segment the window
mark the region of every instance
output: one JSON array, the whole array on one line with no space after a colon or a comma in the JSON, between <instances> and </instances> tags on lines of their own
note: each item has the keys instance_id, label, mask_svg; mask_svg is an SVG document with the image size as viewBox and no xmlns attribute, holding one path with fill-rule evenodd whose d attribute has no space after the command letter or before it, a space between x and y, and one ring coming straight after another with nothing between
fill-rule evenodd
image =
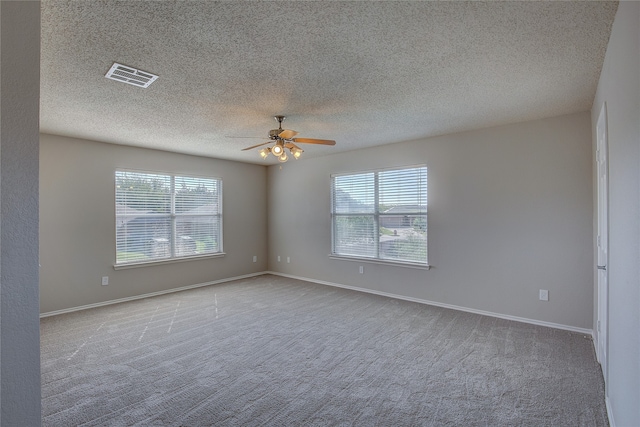
<instances>
[{"instance_id":1,"label":"window","mask_svg":"<svg viewBox=\"0 0 640 427\"><path fill-rule=\"evenodd\" d=\"M413 167L401 169L375 171L355 174L335 175L331 177L332 209L332 255L345 257L368 258L394 262L427 265L427 167Z\"/></svg>"},{"instance_id":2,"label":"window","mask_svg":"<svg viewBox=\"0 0 640 427\"><path fill-rule=\"evenodd\" d=\"M222 252L222 181L219 179L124 171L116 171L116 265L146 262L215 254Z\"/></svg>"}]
</instances>

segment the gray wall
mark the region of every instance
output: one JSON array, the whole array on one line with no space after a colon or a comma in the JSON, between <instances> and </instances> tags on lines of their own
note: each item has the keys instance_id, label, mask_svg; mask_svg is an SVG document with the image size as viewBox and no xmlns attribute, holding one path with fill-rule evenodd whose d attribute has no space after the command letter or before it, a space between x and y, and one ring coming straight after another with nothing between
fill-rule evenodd
<instances>
[{"instance_id":1,"label":"gray wall","mask_svg":"<svg viewBox=\"0 0 640 427\"><path fill-rule=\"evenodd\" d=\"M267 265L266 167L229 161L178 154L43 134L41 138L40 165L40 204L41 312L43 313L171 289L264 271ZM117 168L180 173L219 177L223 179L223 215L224 257L116 270L112 269L115 262L115 212L114 173ZM109 276L109 286L101 286L101 276ZM258 263L252 263L252 255L258 255Z\"/></svg>"},{"instance_id":2,"label":"gray wall","mask_svg":"<svg viewBox=\"0 0 640 427\"><path fill-rule=\"evenodd\" d=\"M609 156L609 318L608 326L609 338L607 391L614 422L620 426L640 425L640 323L640 2L620 2L614 23L592 111L593 134L595 147L595 127L603 101L607 103ZM597 292L597 283L593 287Z\"/></svg>"},{"instance_id":3,"label":"gray wall","mask_svg":"<svg viewBox=\"0 0 640 427\"><path fill-rule=\"evenodd\" d=\"M38 310L38 154L40 11L40 2L4 2L0 3L0 371L0 424L7 426L37 426L41 424L39 327Z\"/></svg>"},{"instance_id":4,"label":"gray wall","mask_svg":"<svg viewBox=\"0 0 640 427\"><path fill-rule=\"evenodd\" d=\"M589 112L403 143L286 163L281 170L276 166L269 167L269 269L286 274L479 310L587 329L592 329L592 210L591 129ZM384 265L329 259L331 247L330 206L330 174L416 164L426 164L428 169L429 215L429 261L433 268L429 271ZM550 290L549 302L538 301L538 289ZM358 265L364 265L364 274L359 274Z\"/></svg>"}]
</instances>

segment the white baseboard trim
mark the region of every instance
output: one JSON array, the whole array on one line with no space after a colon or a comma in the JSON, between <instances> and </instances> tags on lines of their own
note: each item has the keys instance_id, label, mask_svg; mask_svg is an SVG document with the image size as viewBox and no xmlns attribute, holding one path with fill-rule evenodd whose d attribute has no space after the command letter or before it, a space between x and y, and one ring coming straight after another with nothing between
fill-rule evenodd
<instances>
[{"instance_id":1,"label":"white baseboard trim","mask_svg":"<svg viewBox=\"0 0 640 427\"><path fill-rule=\"evenodd\" d=\"M42 318L89 309L99 307L125 302L157 296L196 288L218 284L231 281L249 278L266 274L269 273L265 271L254 273L238 276L201 283L155 292L107 301L70 308L43 313L40 314L40 318Z\"/></svg>"},{"instance_id":2,"label":"white baseboard trim","mask_svg":"<svg viewBox=\"0 0 640 427\"><path fill-rule=\"evenodd\" d=\"M538 320L491 312L449 304L432 301L390 293L352 286L329 282L272 271L268 271L265 273L319 284L343 288L403 300L429 305L482 315L525 323L580 333L593 337L593 330Z\"/></svg>"},{"instance_id":3,"label":"white baseboard trim","mask_svg":"<svg viewBox=\"0 0 640 427\"><path fill-rule=\"evenodd\" d=\"M49 312L41 313L39 318L42 318L109 305L141 299L207 286L269 274L325 285L373 294L408 301L466 312L542 326L586 334L594 338L594 332L590 329L579 328L571 326L508 315L443 303L411 297L342 284L293 275L272 271L263 271L254 273L206 282L155 292L107 301L59 310Z\"/></svg>"},{"instance_id":4,"label":"white baseboard trim","mask_svg":"<svg viewBox=\"0 0 640 427\"><path fill-rule=\"evenodd\" d=\"M616 424L614 420L613 413L611 406L609 397L605 395L605 403L610 427L616 427ZM606 389L606 385L605 383L605 387Z\"/></svg>"}]
</instances>

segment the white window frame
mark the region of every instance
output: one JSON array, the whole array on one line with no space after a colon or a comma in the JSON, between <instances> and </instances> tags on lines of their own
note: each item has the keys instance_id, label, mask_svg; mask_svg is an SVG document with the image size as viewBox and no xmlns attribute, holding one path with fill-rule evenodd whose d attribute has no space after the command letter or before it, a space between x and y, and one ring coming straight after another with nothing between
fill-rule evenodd
<instances>
[{"instance_id":1,"label":"white window frame","mask_svg":"<svg viewBox=\"0 0 640 427\"><path fill-rule=\"evenodd\" d=\"M379 211L379 197L380 193L379 182L379 174L382 172L390 172L403 170L424 168L427 175L427 188L428 186L428 170L425 164L409 166L378 169L344 173L332 174L330 187L331 201L331 252L329 256L332 259L350 261L354 261L377 264L392 265L429 270L430 267L428 261L428 210L423 214L417 214L414 212L395 212L392 214L386 214ZM380 258L380 238L379 233L375 248L375 256L373 257L348 255L336 253L336 223L335 219L338 217L359 216L369 216L374 218L374 225L376 230L380 230L380 218L386 216L397 216L399 215L424 215L427 235L426 248L427 253L425 262L423 263L385 258ZM374 173L374 202L375 208L373 213L336 213L334 189L335 178L339 177L368 174Z\"/></svg>"},{"instance_id":2,"label":"white window frame","mask_svg":"<svg viewBox=\"0 0 640 427\"><path fill-rule=\"evenodd\" d=\"M143 216L156 217L165 217L169 219L171 223L170 230L170 256L165 258L152 259L148 260L123 262L118 263L117 259L118 243L117 228L118 214L115 215L116 221L116 251L115 255L116 263L112 266L116 270L159 264L163 264L187 261L197 259L218 258L226 255L223 249L223 180L219 177L167 172L142 170L124 169L118 168L114 174L114 209L117 204L117 173L132 173L146 175L152 175L169 177L170 181L170 212L167 214L152 214ZM218 218L219 230L219 238L218 251L195 255L176 255L176 219L182 216L195 216L192 214L188 215L176 213L175 196L176 196L175 187L176 178L189 178L214 180L217 181L218 193L218 204L219 208L217 214L209 214L201 216L213 217L214 216Z\"/></svg>"}]
</instances>

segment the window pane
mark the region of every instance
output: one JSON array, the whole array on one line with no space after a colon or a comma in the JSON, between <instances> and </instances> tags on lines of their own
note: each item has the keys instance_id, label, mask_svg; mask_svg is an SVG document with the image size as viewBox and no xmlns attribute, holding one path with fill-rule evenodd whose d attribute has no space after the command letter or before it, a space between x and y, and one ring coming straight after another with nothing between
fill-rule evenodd
<instances>
[{"instance_id":1,"label":"window pane","mask_svg":"<svg viewBox=\"0 0 640 427\"><path fill-rule=\"evenodd\" d=\"M427 223L426 219L427 205L427 172L425 167L379 172L379 188L380 258L422 263L427 263Z\"/></svg>"},{"instance_id":2,"label":"window pane","mask_svg":"<svg viewBox=\"0 0 640 427\"><path fill-rule=\"evenodd\" d=\"M132 209L134 213L156 214L170 214L171 188L171 176L117 171L116 174L116 205L124 206L130 214Z\"/></svg>"},{"instance_id":3,"label":"window pane","mask_svg":"<svg viewBox=\"0 0 640 427\"><path fill-rule=\"evenodd\" d=\"M426 167L416 168L388 171L383 171L379 173L379 212L384 213L426 213L427 209L427 174Z\"/></svg>"},{"instance_id":4,"label":"window pane","mask_svg":"<svg viewBox=\"0 0 640 427\"><path fill-rule=\"evenodd\" d=\"M371 213L375 212L375 184L374 173L367 173L357 175L339 176L333 177L333 209L334 213Z\"/></svg>"},{"instance_id":5,"label":"window pane","mask_svg":"<svg viewBox=\"0 0 640 427\"><path fill-rule=\"evenodd\" d=\"M151 216L143 215L121 215L117 217L117 250L116 263L136 262L167 258L171 256L170 240L171 234L171 221L170 217Z\"/></svg>"},{"instance_id":6,"label":"window pane","mask_svg":"<svg viewBox=\"0 0 640 427\"><path fill-rule=\"evenodd\" d=\"M141 261L167 258L171 256L170 239L171 224L169 215L170 211L171 189L170 176L163 175L116 171L116 244L117 248L116 263L137 262Z\"/></svg>"},{"instance_id":7,"label":"window pane","mask_svg":"<svg viewBox=\"0 0 640 427\"><path fill-rule=\"evenodd\" d=\"M380 215L380 258L411 262L427 263L427 215Z\"/></svg>"},{"instance_id":8,"label":"window pane","mask_svg":"<svg viewBox=\"0 0 640 427\"><path fill-rule=\"evenodd\" d=\"M176 218L176 256L188 256L219 252L220 248L219 224L221 219L216 216L180 216Z\"/></svg>"},{"instance_id":9,"label":"window pane","mask_svg":"<svg viewBox=\"0 0 640 427\"><path fill-rule=\"evenodd\" d=\"M175 204L176 214L205 215L211 215L219 213L218 181L214 179L186 177L179 176L175 178L175 193L176 191Z\"/></svg>"},{"instance_id":10,"label":"window pane","mask_svg":"<svg viewBox=\"0 0 640 427\"><path fill-rule=\"evenodd\" d=\"M373 216L334 216L335 225L334 244L334 253L344 255L370 257L376 257L376 248L377 242L375 220Z\"/></svg>"}]
</instances>

